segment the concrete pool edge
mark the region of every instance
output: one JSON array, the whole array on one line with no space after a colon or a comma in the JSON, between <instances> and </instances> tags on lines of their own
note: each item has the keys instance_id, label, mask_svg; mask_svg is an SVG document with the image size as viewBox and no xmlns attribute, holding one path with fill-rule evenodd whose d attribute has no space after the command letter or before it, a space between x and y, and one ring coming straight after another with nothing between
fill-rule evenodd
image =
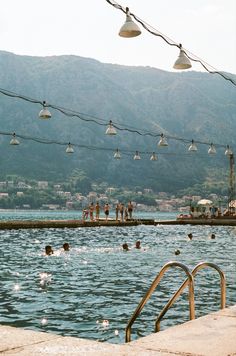
<instances>
[{"instance_id":1,"label":"concrete pool edge","mask_svg":"<svg viewBox=\"0 0 236 356\"><path fill-rule=\"evenodd\" d=\"M62 336L45 332L40 332L0 325L0 354L5 355L17 355L21 356L42 355L83 355L88 356L125 355L160 355L165 356L169 355L202 356L231 356L236 355L236 305L182 324L171 327L159 333L154 333L127 344L115 344L105 343L73 337Z\"/></svg>"}]
</instances>

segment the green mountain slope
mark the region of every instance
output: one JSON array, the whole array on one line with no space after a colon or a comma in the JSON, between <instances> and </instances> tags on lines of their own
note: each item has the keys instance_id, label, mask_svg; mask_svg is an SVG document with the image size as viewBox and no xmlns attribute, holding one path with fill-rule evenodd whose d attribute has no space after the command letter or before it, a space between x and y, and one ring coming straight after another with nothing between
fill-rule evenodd
<instances>
[{"instance_id":1,"label":"green mountain slope","mask_svg":"<svg viewBox=\"0 0 236 356\"><path fill-rule=\"evenodd\" d=\"M20 56L5 52L0 52L0 87L33 98L83 113L89 114L106 121L112 120L127 127L142 129L157 133L165 133L172 136L235 146L236 112L236 87L216 75L198 72L172 73L148 67L131 67L101 63L96 60L73 56L34 57ZM228 161L224 154L224 148L219 149L216 156L210 158L207 153L208 145L200 145L196 155L187 154L188 144L174 140L169 140L169 148L157 148L158 138L143 136L125 131L120 131L114 138L104 134L106 127L82 121L77 118L72 118L50 109L53 117L49 120L40 120L37 115L42 106L0 94L0 110L1 132L9 132L63 142L71 142L90 147L109 148L125 150L150 152L155 151L158 155L158 162L149 161L150 155L144 155L140 161L134 161L131 155L123 155L121 160L115 160L112 152L98 149L76 148L73 155L66 154L64 145L45 145L23 139L20 146L9 146L9 137L0 135L1 151L1 177L10 174L17 174L27 177L58 181L66 179L77 168L83 170L92 181L107 181L110 185L150 187L156 190L176 191L206 181L212 171L227 183Z\"/></svg>"}]
</instances>

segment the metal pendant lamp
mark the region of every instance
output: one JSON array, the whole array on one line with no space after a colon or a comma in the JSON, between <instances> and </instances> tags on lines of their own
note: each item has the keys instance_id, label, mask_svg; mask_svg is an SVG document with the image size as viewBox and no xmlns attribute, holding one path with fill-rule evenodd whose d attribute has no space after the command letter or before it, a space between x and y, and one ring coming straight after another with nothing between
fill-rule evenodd
<instances>
[{"instance_id":1,"label":"metal pendant lamp","mask_svg":"<svg viewBox=\"0 0 236 356\"><path fill-rule=\"evenodd\" d=\"M164 138L164 134L161 134L161 137L159 143L158 141L158 146L161 147L167 147L168 145L168 143L165 137Z\"/></svg>"},{"instance_id":2,"label":"metal pendant lamp","mask_svg":"<svg viewBox=\"0 0 236 356\"><path fill-rule=\"evenodd\" d=\"M233 154L233 152L229 146L229 145L226 146L225 155L229 156Z\"/></svg>"},{"instance_id":3,"label":"metal pendant lamp","mask_svg":"<svg viewBox=\"0 0 236 356\"><path fill-rule=\"evenodd\" d=\"M135 160L140 160L141 158L138 151L137 150L133 158Z\"/></svg>"},{"instance_id":4,"label":"metal pendant lamp","mask_svg":"<svg viewBox=\"0 0 236 356\"><path fill-rule=\"evenodd\" d=\"M192 142L188 149L188 151L192 152L196 152L197 151L197 147L193 139Z\"/></svg>"},{"instance_id":5,"label":"metal pendant lamp","mask_svg":"<svg viewBox=\"0 0 236 356\"><path fill-rule=\"evenodd\" d=\"M116 159L120 159L121 157L121 155L119 149L117 149L114 155L115 160Z\"/></svg>"},{"instance_id":6,"label":"metal pendant lamp","mask_svg":"<svg viewBox=\"0 0 236 356\"><path fill-rule=\"evenodd\" d=\"M109 124L109 125L106 131L106 135L116 135L117 133L117 132L114 126L113 125L112 121L110 119Z\"/></svg>"},{"instance_id":7,"label":"metal pendant lamp","mask_svg":"<svg viewBox=\"0 0 236 356\"><path fill-rule=\"evenodd\" d=\"M174 64L173 68L175 69L182 70L191 68L192 66L190 61L186 54L182 48L182 47L181 43L179 46L180 50L179 56L178 57Z\"/></svg>"},{"instance_id":8,"label":"metal pendant lamp","mask_svg":"<svg viewBox=\"0 0 236 356\"><path fill-rule=\"evenodd\" d=\"M49 110L48 110L46 106L46 102L44 100L43 103L43 108L39 113L39 118L44 119L50 119L52 115L51 114Z\"/></svg>"},{"instance_id":9,"label":"metal pendant lamp","mask_svg":"<svg viewBox=\"0 0 236 356\"><path fill-rule=\"evenodd\" d=\"M211 143L209 149L208 150L208 154L214 155L215 153L216 155L216 150L214 145L212 144L214 143Z\"/></svg>"},{"instance_id":10,"label":"metal pendant lamp","mask_svg":"<svg viewBox=\"0 0 236 356\"><path fill-rule=\"evenodd\" d=\"M69 141L67 148L66 149L66 153L70 154L75 152L74 151L74 150L70 142Z\"/></svg>"},{"instance_id":11,"label":"metal pendant lamp","mask_svg":"<svg viewBox=\"0 0 236 356\"><path fill-rule=\"evenodd\" d=\"M153 152L150 158L151 161L157 161L157 154L156 156L155 152Z\"/></svg>"},{"instance_id":12,"label":"metal pendant lamp","mask_svg":"<svg viewBox=\"0 0 236 356\"><path fill-rule=\"evenodd\" d=\"M18 145L21 143L17 140L16 135L14 132L13 135L11 136L13 136L11 140L10 139L10 144L13 145Z\"/></svg>"},{"instance_id":13,"label":"metal pendant lamp","mask_svg":"<svg viewBox=\"0 0 236 356\"><path fill-rule=\"evenodd\" d=\"M132 19L130 15L129 9L127 6L126 11L126 20L125 22L120 29L119 34L119 36L127 38L130 38L139 36L141 33L141 31L139 27Z\"/></svg>"}]
</instances>

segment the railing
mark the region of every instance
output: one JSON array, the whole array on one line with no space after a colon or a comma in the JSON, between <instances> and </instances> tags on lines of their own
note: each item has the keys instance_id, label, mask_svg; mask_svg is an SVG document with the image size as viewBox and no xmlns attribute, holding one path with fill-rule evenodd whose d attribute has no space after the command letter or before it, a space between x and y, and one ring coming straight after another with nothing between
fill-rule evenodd
<instances>
[{"instance_id":1,"label":"railing","mask_svg":"<svg viewBox=\"0 0 236 356\"><path fill-rule=\"evenodd\" d=\"M226 285L225 276L221 269L216 265L214 263L206 262L201 262L193 269L191 273L195 277L196 273L201 269L205 268L206 267L210 267L214 269L219 273L220 277L221 297L221 309L225 308L226 302ZM170 307L174 304L175 300L179 297L183 290L185 289L189 282L189 279L187 278L178 290L174 295L168 302L161 312L156 320L155 325L155 332L159 332L160 330L160 323L162 319Z\"/></svg>"},{"instance_id":2,"label":"railing","mask_svg":"<svg viewBox=\"0 0 236 356\"><path fill-rule=\"evenodd\" d=\"M177 291L173 296L168 302L160 313L155 323L155 332L160 331L160 323L162 319L166 313L187 286L189 286L189 302L190 320L195 319L194 290L194 277L198 271L206 267L214 268L220 275L221 299L220 307L221 309L225 308L226 302L226 283L225 276L223 272L216 264L208 262L201 262L190 272L187 266L181 263L177 262L169 262L163 266L161 270L140 302L138 306L129 321L126 328L126 337L125 341L130 343L131 339L131 328L134 322L139 315L145 305L160 282L163 276L168 269L172 267L178 267L183 269L187 275L187 279L185 280Z\"/></svg>"},{"instance_id":3,"label":"railing","mask_svg":"<svg viewBox=\"0 0 236 356\"><path fill-rule=\"evenodd\" d=\"M192 273L189 271L188 267L181 263L172 261L164 265L159 273L152 283L150 287L140 302L132 316L129 321L126 328L126 337L125 341L130 343L131 339L131 328L134 322L140 313L152 294L160 282L162 278L165 273L169 268L174 267L180 268L184 270L187 276L187 281L186 285L189 285L189 300L190 318L191 320L195 318L194 296L194 281Z\"/></svg>"}]
</instances>

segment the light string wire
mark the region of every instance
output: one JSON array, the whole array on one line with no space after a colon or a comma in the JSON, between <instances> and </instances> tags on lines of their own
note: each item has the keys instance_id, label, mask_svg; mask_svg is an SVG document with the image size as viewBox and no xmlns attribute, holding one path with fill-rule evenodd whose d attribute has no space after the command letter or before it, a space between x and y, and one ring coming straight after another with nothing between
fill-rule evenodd
<instances>
[{"instance_id":1,"label":"light string wire","mask_svg":"<svg viewBox=\"0 0 236 356\"><path fill-rule=\"evenodd\" d=\"M235 87L236 85L236 81L229 77L224 73L223 73L201 59L189 51L183 48L182 45L172 40L150 25L148 24L133 13L129 12L129 15L135 19L144 29L153 35L157 36L163 39L168 45L177 47L182 50L187 57L191 60L195 62L198 62L208 73L213 74L217 74L223 78L224 79L231 82ZM120 10L126 14L127 12L127 8L122 7L121 5L114 1L108 0L104 0L108 3L114 7Z\"/></svg>"},{"instance_id":2,"label":"light string wire","mask_svg":"<svg viewBox=\"0 0 236 356\"><path fill-rule=\"evenodd\" d=\"M87 122L91 122L101 126L107 126L109 122L107 120L99 118L99 117L84 113L81 113L74 110L58 106L36 99L23 95L1 88L0 89L0 93L6 96L13 98L21 99L28 102L35 104L39 104L44 107L48 107L60 112L66 116L71 118L76 117L83 121ZM167 139L173 140L180 141L184 143L191 143L194 141L195 144L211 145L212 141L210 142L183 138L166 134L149 132L143 129L132 128L132 125L128 127L118 123L112 121L113 127L120 131L126 131L130 133L134 133L140 136L147 136L151 137L156 138L164 136ZM214 147L225 147L230 146L225 144L214 143ZM0 133L0 134L4 135L5 134L12 135L12 133ZM55 141L48 141L47 143L52 143ZM24 136L20 138L25 138Z\"/></svg>"},{"instance_id":3,"label":"light string wire","mask_svg":"<svg viewBox=\"0 0 236 356\"><path fill-rule=\"evenodd\" d=\"M158 155L177 156L189 156L193 157L194 154L190 152L184 153L164 152L157 151L159 152L154 152L154 150L150 151L136 150L138 149L132 150L122 149L107 147L94 146L74 143L72 142L64 142L55 140L51 140L43 138L24 135L10 132L0 131L0 135L5 136L10 136L12 137L34 142L42 144L51 145L55 145L66 146L70 145L73 147L83 148L86 149L98 151L106 151L115 153L118 151L123 154L127 155L136 154L137 152L140 154L149 155L153 155L154 153ZM197 153L197 157L205 156L205 155ZM223 145L217 145L217 147L221 147L225 148L225 146ZM207 144L208 143L200 142L203 144Z\"/></svg>"}]
</instances>

